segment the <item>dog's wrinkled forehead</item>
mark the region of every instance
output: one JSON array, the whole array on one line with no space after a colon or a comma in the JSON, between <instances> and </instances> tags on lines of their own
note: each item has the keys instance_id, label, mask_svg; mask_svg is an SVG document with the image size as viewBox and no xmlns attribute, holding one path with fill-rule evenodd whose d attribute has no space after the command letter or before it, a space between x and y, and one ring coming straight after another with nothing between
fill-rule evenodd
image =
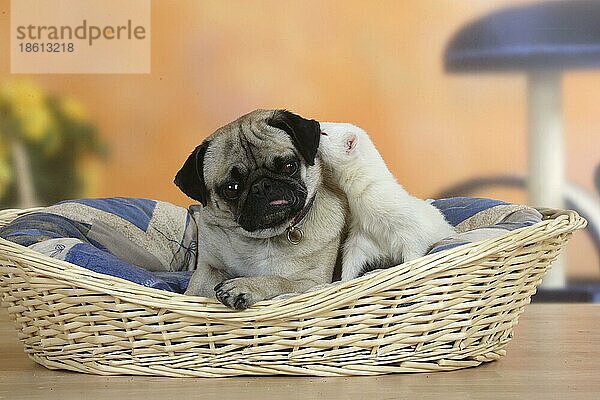
<instances>
[{"instance_id":1,"label":"dog's wrinkled forehead","mask_svg":"<svg viewBox=\"0 0 600 400\"><path fill-rule=\"evenodd\" d=\"M299 154L302 158L302 172L310 171L308 167L316 166L316 157L321 135L319 121L304 118L287 110L279 109L277 110L256 110L217 130L193 150L175 176L174 183L189 197L207 205L210 195L209 187L215 187L216 183L227 176L236 164L243 163L243 168L249 171L267 167L269 160L278 156L287 158ZM284 165L285 160L279 160L276 164Z\"/></svg>"},{"instance_id":2,"label":"dog's wrinkled forehead","mask_svg":"<svg viewBox=\"0 0 600 400\"><path fill-rule=\"evenodd\" d=\"M234 165L247 172L253 171L257 169L271 166L275 157L299 156L290 137L267 123L273 112L265 112L261 110L244 116L221 128L214 133L210 146L205 156L205 175L208 185L220 184L229 177L231 166Z\"/></svg>"}]
</instances>

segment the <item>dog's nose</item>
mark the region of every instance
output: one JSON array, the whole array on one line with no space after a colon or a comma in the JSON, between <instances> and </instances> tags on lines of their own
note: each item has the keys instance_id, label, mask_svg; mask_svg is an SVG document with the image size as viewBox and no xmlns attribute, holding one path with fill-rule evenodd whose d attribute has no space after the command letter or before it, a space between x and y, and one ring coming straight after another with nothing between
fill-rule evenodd
<instances>
[{"instance_id":1,"label":"dog's nose","mask_svg":"<svg viewBox=\"0 0 600 400\"><path fill-rule=\"evenodd\" d=\"M269 179L265 178L263 178L253 184L251 188L253 194L259 194L265 197L267 197L271 194L273 187L272 183Z\"/></svg>"}]
</instances>

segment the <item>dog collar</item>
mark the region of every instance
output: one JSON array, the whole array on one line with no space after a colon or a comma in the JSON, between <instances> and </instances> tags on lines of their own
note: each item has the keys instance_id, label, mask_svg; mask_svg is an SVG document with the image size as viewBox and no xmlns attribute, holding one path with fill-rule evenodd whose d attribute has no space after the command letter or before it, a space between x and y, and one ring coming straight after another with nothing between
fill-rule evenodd
<instances>
[{"instance_id":1,"label":"dog collar","mask_svg":"<svg viewBox=\"0 0 600 400\"><path fill-rule=\"evenodd\" d=\"M297 225L301 225L307 214L314 202L316 194L311 197L311 198L307 204L303 208L294 218L290 224L286 231L287 235L287 239L290 244L294 245L298 245L302 240L304 235L302 229Z\"/></svg>"}]
</instances>

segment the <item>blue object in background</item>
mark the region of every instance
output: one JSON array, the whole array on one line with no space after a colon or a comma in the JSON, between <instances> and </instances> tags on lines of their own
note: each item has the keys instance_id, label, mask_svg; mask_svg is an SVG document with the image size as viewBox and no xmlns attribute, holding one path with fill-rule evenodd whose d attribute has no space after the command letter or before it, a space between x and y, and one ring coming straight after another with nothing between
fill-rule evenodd
<instances>
[{"instance_id":1,"label":"blue object in background","mask_svg":"<svg viewBox=\"0 0 600 400\"><path fill-rule=\"evenodd\" d=\"M576 209L590 221L589 230L596 237L600 237L592 228L600 226L600 200L583 191L575 190L563 181L565 172L563 146L561 74L567 69L600 68L600 0L563 0L558 1L547 1L502 9L465 24L450 39L444 53L444 69L450 73L515 72L521 71L527 74L528 88L528 173L526 181L530 205L564 209L566 197L571 204L581 205ZM542 287L563 288L567 285L563 258L559 258L545 277ZM497 177L485 177L487 181L495 182ZM482 178L476 176L473 181ZM453 193L460 195L468 193Z\"/></svg>"},{"instance_id":2,"label":"blue object in background","mask_svg":"<svg viewBox=\"0 0 600 400\"><path fill-rule=\"evenodd\" d=\"M444 68L450 72L478 72L487 70L494 71L522 71L528 69L551 69L596 68L600 67L600 0L569 0L567 1L547 1L539 3L503 9L478 19L466 25L454 34L446 48L444 56Z\"/></svg>"}]
</instances>

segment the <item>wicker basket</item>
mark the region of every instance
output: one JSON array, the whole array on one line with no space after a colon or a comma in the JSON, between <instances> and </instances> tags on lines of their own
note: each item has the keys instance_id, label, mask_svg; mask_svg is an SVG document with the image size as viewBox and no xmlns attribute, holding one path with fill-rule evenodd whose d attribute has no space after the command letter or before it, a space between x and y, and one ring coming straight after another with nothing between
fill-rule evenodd
<instances>
[{"instance_id":1,"label":"wicker basket","mask_svg":"<svg viewBox=\"0 0 600 400\"><path fill-rule=\"evenodd\" d=\"M475 366L501 357L518 319L547 269L574 230L585 226L586 221L574 212L544 210L545 220L533 226L520 229L500 237L467 245L434 254L353 280L283 300L261 302L245 311L230 310L214 300L187 296L149 288L53 259L0 238L0 274L2 299L17 327L19 336L29 357L48 368L109 375L118 374L218 377L240 375L367 375L400 372L443 371ZM0 226L4 225L32 209L0 211Z\"/></svg>"}]
</instances>

